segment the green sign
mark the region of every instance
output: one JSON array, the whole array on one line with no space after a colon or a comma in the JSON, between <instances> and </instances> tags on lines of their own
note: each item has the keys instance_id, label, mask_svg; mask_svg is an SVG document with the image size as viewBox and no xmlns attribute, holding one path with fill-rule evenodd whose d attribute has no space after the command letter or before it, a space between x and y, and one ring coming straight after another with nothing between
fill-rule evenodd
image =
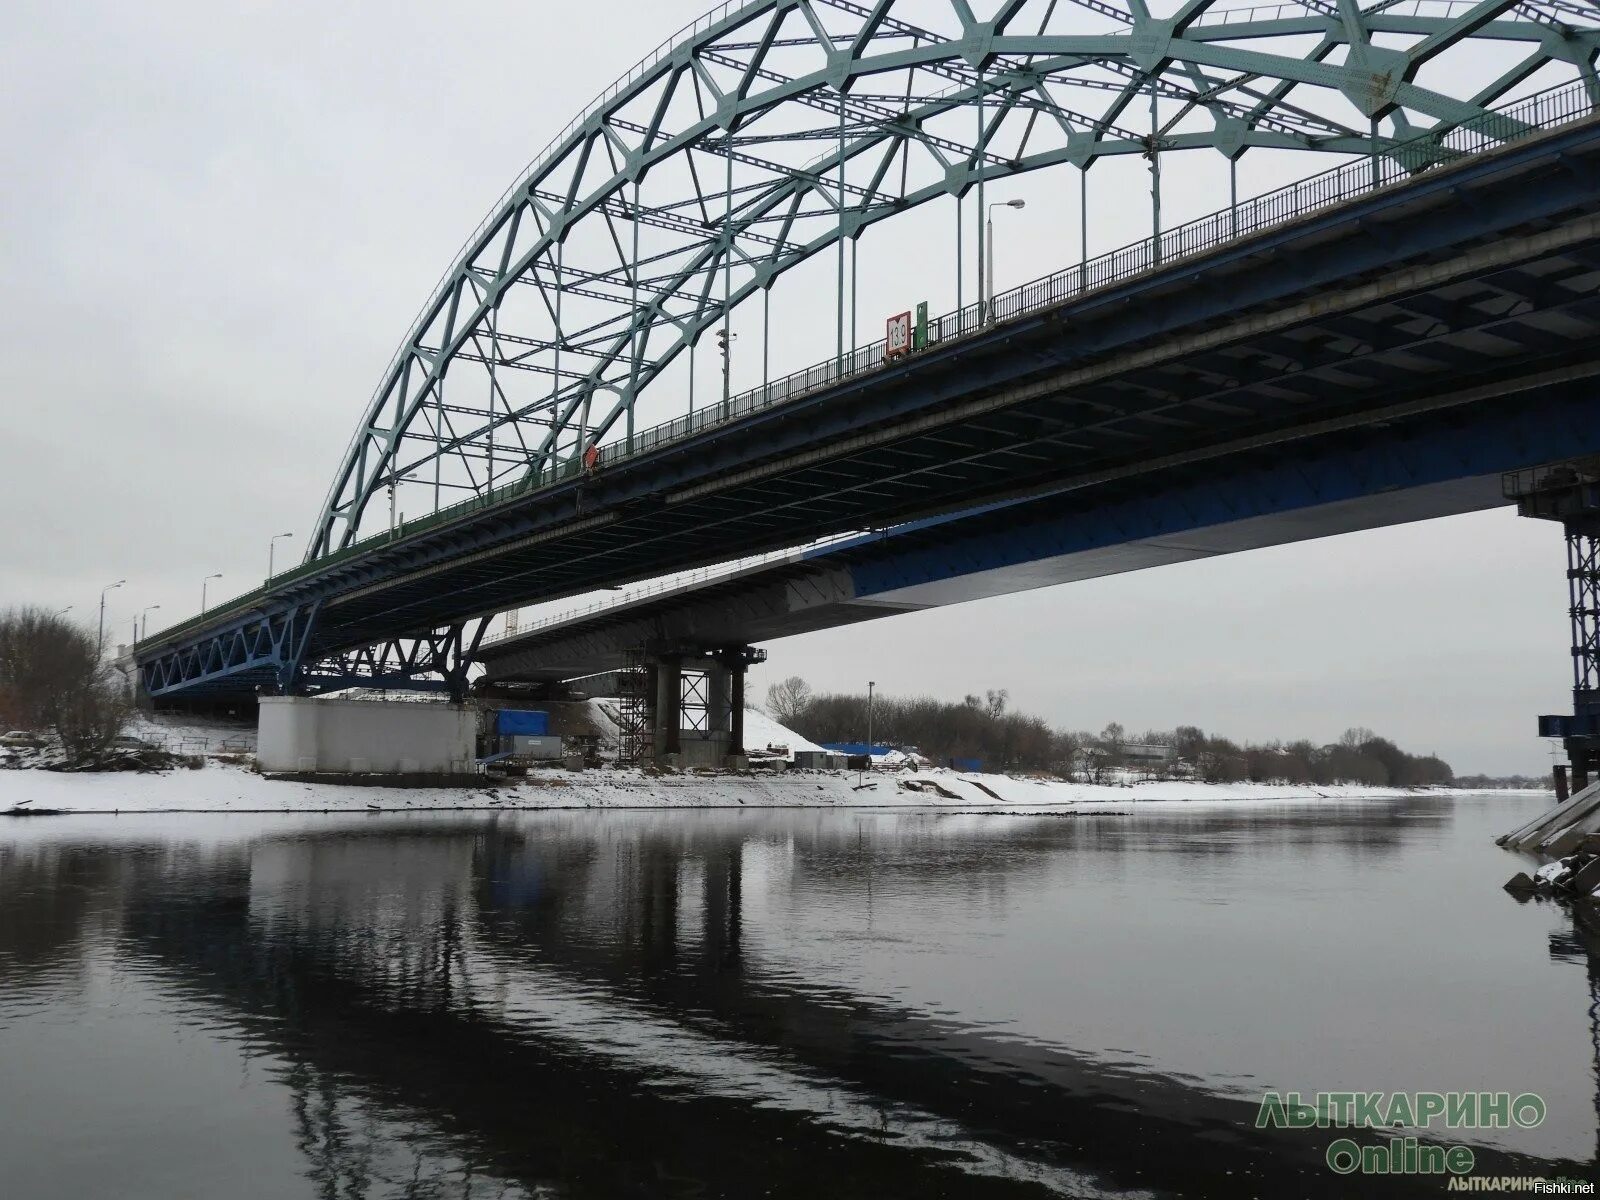
<instances>
[{"instance_id":1,"label":"green sign","mask_svg":"<svg viewBox=\"0 0 1600 1200\"><path fill-rule=\"evenodd\" d=\"M925 348L928 342L928 301L922 301L917 304L915 312L915 324L913 342L913 350L920 350Z\"/></svg>"}]
</instances>

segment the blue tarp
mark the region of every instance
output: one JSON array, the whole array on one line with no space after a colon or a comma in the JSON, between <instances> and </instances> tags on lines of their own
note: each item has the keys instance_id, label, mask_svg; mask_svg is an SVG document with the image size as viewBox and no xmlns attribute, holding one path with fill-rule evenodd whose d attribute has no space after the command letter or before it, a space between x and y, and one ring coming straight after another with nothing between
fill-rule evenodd
<instances>
[{"instance_id":1,"label":"blue tarp","mask_svg":"<svg viewBox=\"0 0 1600 1200\"><path fill-rule=\"evenodd\" d=\"M549 718L547 712L530 710L500 710L498 714L497 733L502 736L545 736L549 734Z\"/></svg>"},{"instance_id":2,"label":"blue tarp","mask_svg":"<svg viewBox=\"0 0 1600 1200\"><path fill-rule=\"evenodd\" d=\"M884 756L893 748L885 744L876 744L869 748L866 742L850 742L848 743L820 743L822 749L848 755L861 755L869 753L874 756Z\"/></svg>"},{"instance_id":3,"label":"blue tarp","mask_svg":"<svg viewBox=\"0 0 1600 1200\"><path fill-rule=\"evenodd\" d=\"M983 772L983 766L982 760L977 758L950 757L949 765L952 769L976 772Z\"/></svg>"}]
</instances>

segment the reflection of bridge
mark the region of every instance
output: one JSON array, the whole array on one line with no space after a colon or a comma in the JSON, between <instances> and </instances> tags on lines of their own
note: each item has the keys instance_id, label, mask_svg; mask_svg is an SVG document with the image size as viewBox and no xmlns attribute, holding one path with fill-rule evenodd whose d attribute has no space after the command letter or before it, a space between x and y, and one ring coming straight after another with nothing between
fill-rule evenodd
<instances>
[{"instance_id":1,"label":"reflection of bridge","mask_svg":"<svg viewBox=\"0 0 1600 1200\"><path fill-rule=\"evenodd\" d=\"M1334 4L1297 0L1264 14L1193 0L1165 19L1130 6L1007 0L990 19L956 3L946 26L919 26L909 4L758 0L714 11L603 96L497 205L432 298L381 383L331 490L306 562L255 592L153 637L136 650L147 689L160 700L438 678L458 693L488 613L854 530L886 530L880 541L828 563L832 610L779 621L777 632L1105 572L1500 503L1499 473L1600 451L1593 405L1599 137L1595 15L1567 0ZM963 201L997 180L1051 167L1080 172L1085 226L1089 167L1131 153L1149 159L1154 234L1079 265L1020 289L963 305ZM919 330L913 354L887 362L882 342L850 350L847 254L868 230L943 196L956 199L956 310ZM1206 146L1233 163L1249 149L1342 155L1345 165L1181 226L1161 223L1162 164L1178 151ZM774 380L765 315L789 272L820 255L836 258L835 335L827 361ZM695 393L695 347L707 331L732 334L737 313L749 390L734 390L730 363L711 399ZM692 412L648 429L635 420L670 395Z\"/></svg>"},{"instance_id":2,"label":"reflection of bridge","mask_svg":"<svg viewBox=\"0 0 1600 1200\"><path fill-rule=\"evenodd\" d=\"M382 822L259 840L209 853L128 855L129 870L83 870L114 859L96 847L56 861L61 879L30 877L0 888L0 913L43 901L72 908L70 923L116 919L121 947L292 1066L287 1084L367 1097L380 1109L466 1142L478 1167L529 1186L564 1184L576 1195L721 1195L958 1196L1080 1194L1134 1187L1181 1195L1237 1195L1235 1170L1247 1162L1264 1194L1347 1195L1322 1162L1319 1140L1255 1132L1253 1104L1217 1098L1187 1080L1120 1070L1062 1047L973 1032L842 985L818 962L803 976L762 949L785 925L768 921L750 882L761 874L791 889L855 887L875 869L917 870L919 835L941 846L925 869L947 878L949 839L909 829L898 852L834 822L797 836L792 823L714 817L694 823L571 817L527 821ZM1080 838L1122 846L1116 826L1039 821L1029 834L962 846L958 870L1001 887L1028 875ZM1419 814L1397 817L1390 831L1337 811L1318 816L1316 838L1348 819L1352 853L1384 853ZM1538 1174L1553 1167L1485 1150L1478 1158L1484 1174ZM338 1178L337 1138L319 1169ZM24 928L7 919L1 952ZM1240 843L1221 842L1197 853L1239 852Z\"/></svg>"}]
</instances>

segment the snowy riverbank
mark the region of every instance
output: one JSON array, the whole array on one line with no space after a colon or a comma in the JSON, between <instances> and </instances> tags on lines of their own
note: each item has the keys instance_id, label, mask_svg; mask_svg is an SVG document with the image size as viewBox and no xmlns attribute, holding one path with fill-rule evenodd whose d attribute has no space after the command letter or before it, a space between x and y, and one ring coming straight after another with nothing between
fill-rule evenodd
<instances>
[{"instance_id":1,"label":"snowy riverbank","mask_svg":"<svg viewBox=\"0 0 1600 1200\"><path fill-rule=\"evenodd\" d=\"M876 772L861 782L855 773L789 771L779 774L662 774L611 768L580 772L541 769L524 780L475 782L451 788L404 788L269 780L239 765L209 762L203 768L154 774L76 774L29 770L0 770L0 812L125 813L153 812L416 811L460 809L532 810L581 808L900 807L1031 810L1088 808L1119 811L1148 802L1305 801L1389 797L1411 794L1399 789L1165 782L1104 786L934 769Z\"/></svg>"}]
</instances>

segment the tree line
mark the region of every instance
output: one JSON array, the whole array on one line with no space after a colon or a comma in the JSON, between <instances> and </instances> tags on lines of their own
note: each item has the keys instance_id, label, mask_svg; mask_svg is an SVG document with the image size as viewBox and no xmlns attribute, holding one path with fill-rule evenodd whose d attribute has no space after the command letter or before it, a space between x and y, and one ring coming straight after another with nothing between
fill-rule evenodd
<instances>
[{"instance_id":1,"label":"tree line","mask_svg":"<svg viewBox=\"0 0 1600 1200\"><path fill-rule=\"evenodd\" d=\"M923 697L876 696L872 703L873 741L916 751L938 763L953 759L978 759L989 770L1043 772L1069 780L1102 782L1132 773L1147 779L1194 778L1216 783L1249 782L1304 784L1348 783L1407 787L1452 784L1455 779L1450 765L1435 755L1414 755L1367 728L1350 728L1334 743L1320 745L1308 740L1241 743L1189 726L1132 734L1116 722L1098 732L1054 729L1045 719L1011 709L1005 688L965 697L958 703ZM860 742L868 732L867 695L815 692L801 677L793 676L769 687L767 709L776 721L817 743Z\"/></svg>"},{"instance_id":2,"label":"tree line","mask_svg":"<svg viewBox=\"0 0 1600 1200\"><path fill-rule=\"evenodd\" d=\"M104 752L120 734L132 710L126 687L104 660L103 648L92 633L61 617L35 607L17 607L0 611L0 731L55 732L69 756L81 758Z\"/></svg>"}]
</instances>

